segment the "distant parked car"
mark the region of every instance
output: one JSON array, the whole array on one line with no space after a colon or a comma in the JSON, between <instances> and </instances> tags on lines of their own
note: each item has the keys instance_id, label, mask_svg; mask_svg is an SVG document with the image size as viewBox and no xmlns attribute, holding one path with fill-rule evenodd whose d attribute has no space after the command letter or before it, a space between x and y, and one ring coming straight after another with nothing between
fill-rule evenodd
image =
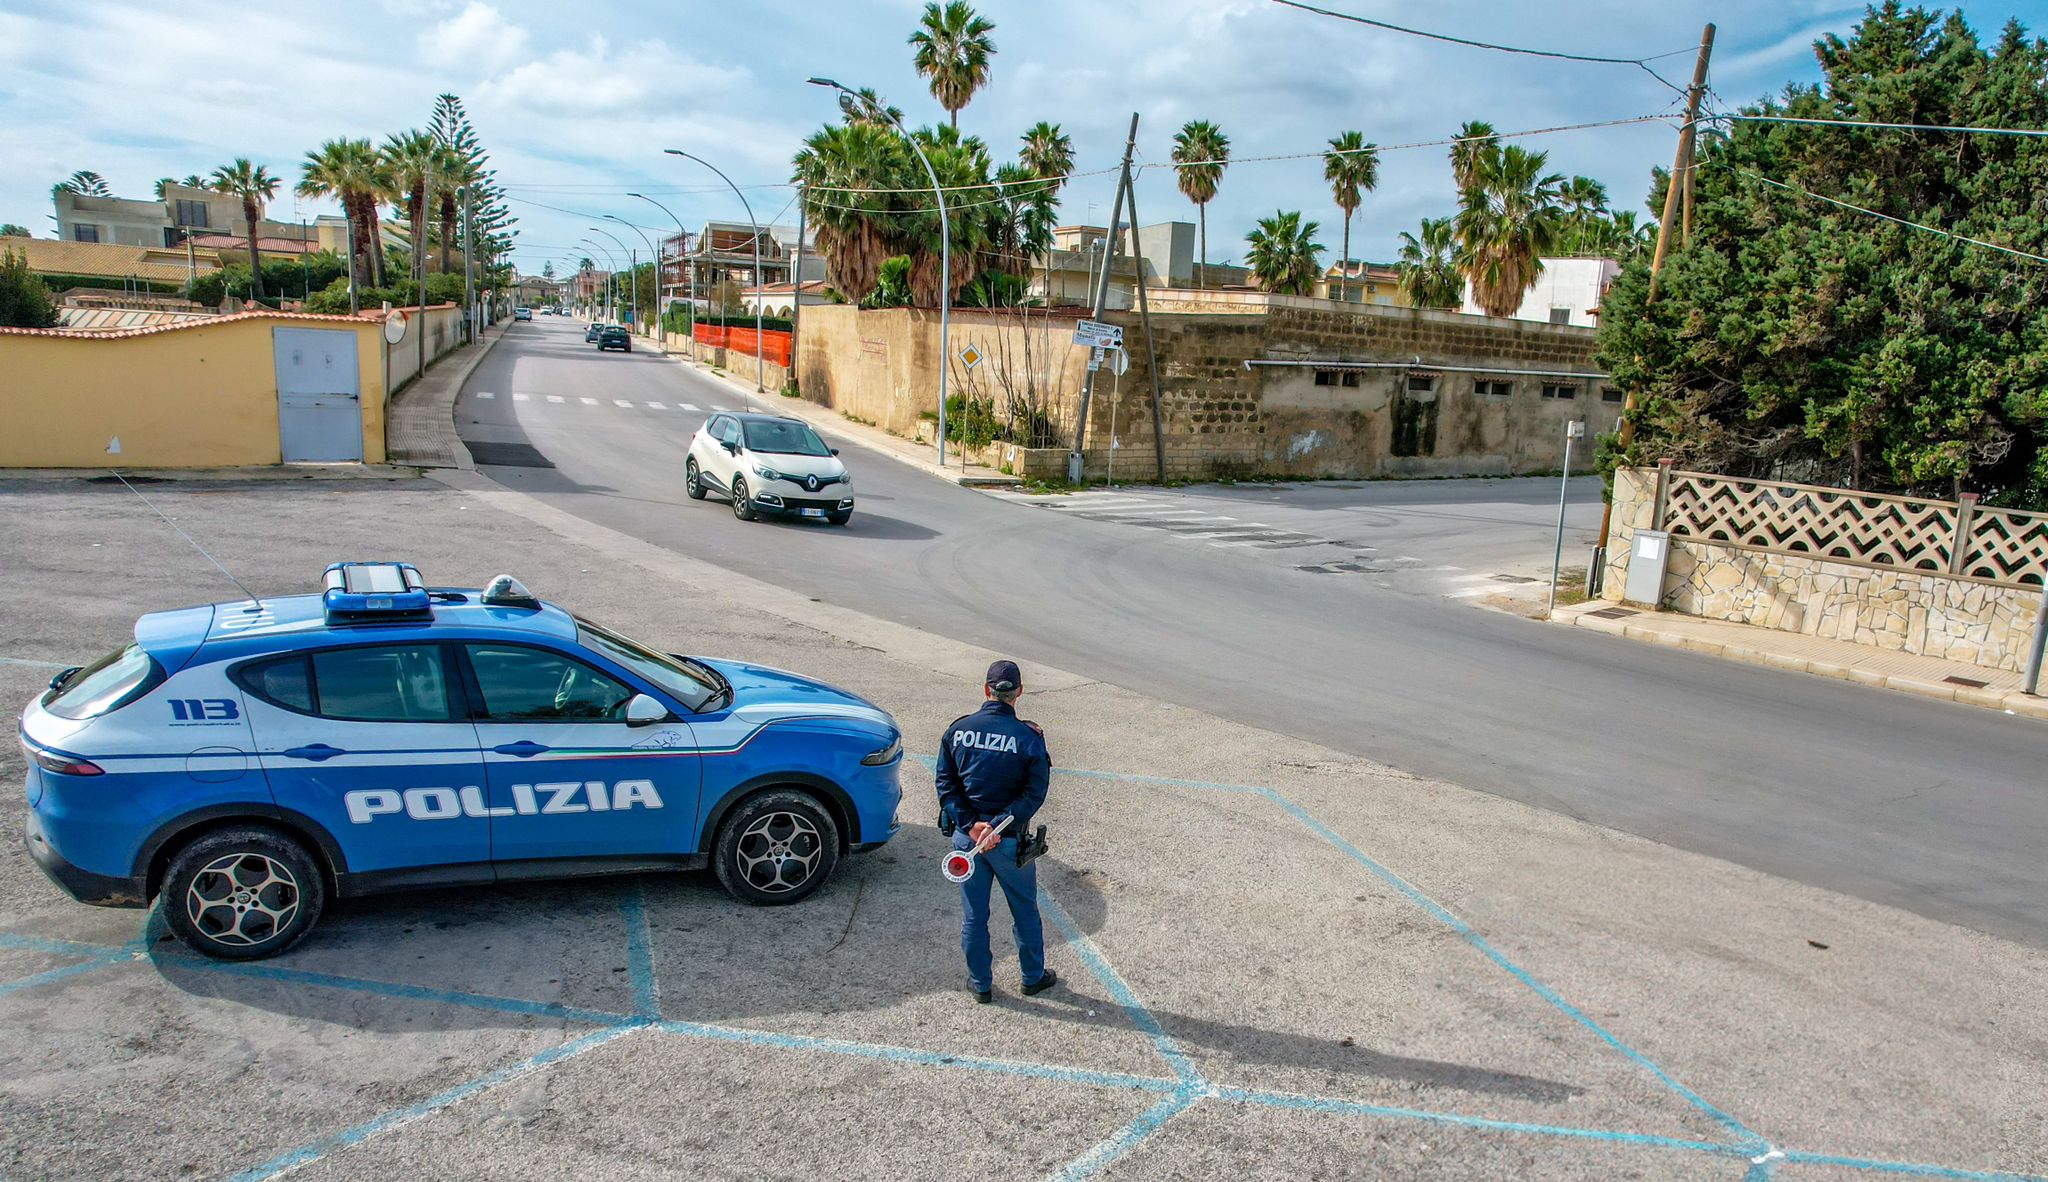
<instances>
[{"instance_id":1,"label":"distant parked car","mask_svg":"<svg viewBox=\"0 0 2048 1182\"><path fill-rule=\"evenodd\" d=\"M597 342L606 326L598 322L593 322L587 329L585 337L586 343Z\"/></svg>"},{"instance_id":2,"label":"distant parked car","mask_svg":"<svg viewBox=\"0 0 2048 1182\"><path fill-rule=\"evenodd\" d=\"M601 331L598 337L597 344L600 351L617 348L629 353L632 351L630 335L627 329L622 326L607 325Z\"/></svg>"},{"instance_id":3,"label":"distant parked car","mask_svg":"<svg viewBox=\"0 0 2048 1182\"><path fill-rule=\"evenodd\" d=\"M533 318L533 313L530 307L518 307L514 309L513 315L514 321L531 321Z\"/></svg>"}]
</instances>

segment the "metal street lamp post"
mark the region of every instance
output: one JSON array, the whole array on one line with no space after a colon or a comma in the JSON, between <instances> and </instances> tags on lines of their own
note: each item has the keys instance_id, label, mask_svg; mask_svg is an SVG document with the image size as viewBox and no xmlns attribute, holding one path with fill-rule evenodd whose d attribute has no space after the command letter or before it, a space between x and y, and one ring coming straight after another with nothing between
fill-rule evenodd
<instances>
[{"instance_id":1,"label":"metal street lamp post","mask_svg":"<svg viewBox=\"0 0 2048 1182\"><path fill-rule=\"evenodd\" d=\"M709 168L728 184L739 197L753 227L753 281L757 290L755 304L756 318L757 393L765 391L765 366L764 351L761 340L762 320L760 289L764 283L760 255L762 232L742 191L718 168L700 157L677 149L664 149L665 153L693 160Z\"/></svg>"},{"instance_id":2,"label":"metal street lamp post","mask_svg":"<svg viewBox=\"0 0 2048 1182\"><path fill-rule=\"evenodd\" d=\"M661 322L660 307L660 275L659 256L652 243L638 226L610 214L605 214L605 218L627 226L635 231L641 238L644 244L648 246L655 271L655 323L657 340L662 346L665 354L665 331ZM637 309L637 264L634 276L634 290Z\"/></svg>"},{"instance_id":3,"label":"metal street lamp post","mask_svg":"<svg viewBox=\"0 0 2048 1182\"><path fill-rule=\"evenodd\" d=\"M951 361L949 342L949 323L951 278L950 263L950 224L944 200L943 189L928 158L901 122L882 105L831 79L813 76L808 83L840 91L842 107L855 103L864 104L875 114L892 122L921 162L931 182L941 223L940 331L940 362L938 404L938 463L942 469L946 461L946 410L948 377Z\"/></svg>"},{"instance_id":4,"label":"metal street lamp post","mask_svg":"<svg viewBox=\"0 0 2048 1182\"><path fill-rule=\"evenodd\" d=\"M637 263L636 252L616 236L598 227L589 227L593 232L603 234L617 244L622 253L629 259L628 280L631 286L630 299L633 320L636 327L640 324L639 310L637 296Z\"/></svg>"},{"instance_id":5,"label":"metal street lamp post","mask_svg":"<svg viewBox=\"0 0 2048 1182\"><path fill-rule=\"evenodd\" d=\"M610 272L605 282L603 305L606 322L615 319L616 309L616 257L611 255L609 249L589 239L584 239L579 242L603 254Z\"/></svg>"},{"instance_id":6,"label":"metal street lamp post","mask_svg":"<svg viewBox=\"0 0 2048 1182\"><path fill-rule=\"evenodd\" d=\"M680 218L661 203L641 193L629 193L628 195L647 201L669 216L676 224L679 249L678 260L688 276L688 296L691 310L689 338L693 360L696 356L694 324L696 318L694 262L688 258L688 234Z\"/></svg>"}]
</instances>

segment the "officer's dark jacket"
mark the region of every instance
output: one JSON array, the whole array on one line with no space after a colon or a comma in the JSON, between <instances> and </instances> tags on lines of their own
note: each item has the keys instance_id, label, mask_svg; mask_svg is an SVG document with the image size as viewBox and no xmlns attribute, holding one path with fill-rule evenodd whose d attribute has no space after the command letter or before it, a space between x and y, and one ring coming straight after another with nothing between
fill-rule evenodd
<instances>
[{"instance_id":1,"label":"officer's dark jacket","mask_svg":"<svg viewBox=\"0 0 2048 1182\"><path fill-rule=\"evenodd\" d=\"M943 734L936 769L936 786L942 808L962 829L978 821L996 824L1005 815L1015 818L1005 836L1019 836L1046 798L1050 771L1050 756L1042 735L1035 725L1017 718L1014 706L991 700L978 711L954 721Z\"/></svg>"}]
</instances>

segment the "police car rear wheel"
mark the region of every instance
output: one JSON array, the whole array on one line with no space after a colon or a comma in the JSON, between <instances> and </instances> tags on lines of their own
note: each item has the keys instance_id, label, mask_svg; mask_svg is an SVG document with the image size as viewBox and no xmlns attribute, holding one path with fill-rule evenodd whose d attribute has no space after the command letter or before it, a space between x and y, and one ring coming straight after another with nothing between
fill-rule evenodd
<instances>
[{"instance_id":1,"label":"police car rear wheel","mask_svg":"<svg viewBox=\"0 0 2048 1182\"><path fill-rule=\"evenodd\" d=\"M274 956L292 947L310 931L324 908L324 881L318 865L300 843L273 830L247 827L208 834L181 850L169 865L162 889L163 913L171 929L193 949L216 959L251 960Z\"/></svg>"},{"instance_id":2,"label":"police car rear wheel","mask_svg":"<svg viewBox=\"0 0 2048 1182\"><path fill-rule=\"evenodd\" d=\"M733 483L731 493L732 509L735 517L742 521L751 521L755 519L756 513L749 489L744 478L736 477Z\"/></svg>"},{"instance_id":3,"label":"police car rear wheel","mask_svg":"<svg viewBox=\"0 0 2048 1182\"><path fill-rule=\"evenodd\" d=\"M721 826L715 847L714 868L721 883L732 896L755 905L778 905L796 902L814 892L830 875L839 857L839 835L831 813L813 797L800 791L784 790L760 794L735 807Z\"/></svg>"},{"instance_id":4,"label":"police car rear wheel","mask_svg":"<svg viewBox=\"0 0 2048 1182\"><path fill-rule=\"evenodd\" d=\"M706 492L701 476L699 465L693 457L686 462L686 493L692 500L701 500L705 498Z\"/></svg>"}]
</instances>

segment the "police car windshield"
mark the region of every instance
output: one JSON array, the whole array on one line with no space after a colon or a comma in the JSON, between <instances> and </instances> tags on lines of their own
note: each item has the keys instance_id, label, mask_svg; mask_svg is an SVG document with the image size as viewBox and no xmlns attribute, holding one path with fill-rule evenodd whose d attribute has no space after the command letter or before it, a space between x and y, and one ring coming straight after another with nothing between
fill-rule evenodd
<instances>
[{"instance_id":1,"label":"police car windshield","mask_svg":"<svg viewBox=\"0 0 2048 1182\"><path fill-rule=\"evenodd\" d=\"M716 672L701 664L656 653L628 639L580 617L576 617L581 644L602 654L656 685L681 702L693 713L700 712L728 692L728 687Z\"/></svg>"},{"instance_id":2,"label":"police car windshield","mask_svg":"<svg viewBox=\"0 0 2048 1182\"><path fill-rule=\"evenodd\" d=\"M746 448L752 452L826 457L830 451L815 432L806 424L782 421L747 421L744 426Z\"/></svg>"}]
</instances>

